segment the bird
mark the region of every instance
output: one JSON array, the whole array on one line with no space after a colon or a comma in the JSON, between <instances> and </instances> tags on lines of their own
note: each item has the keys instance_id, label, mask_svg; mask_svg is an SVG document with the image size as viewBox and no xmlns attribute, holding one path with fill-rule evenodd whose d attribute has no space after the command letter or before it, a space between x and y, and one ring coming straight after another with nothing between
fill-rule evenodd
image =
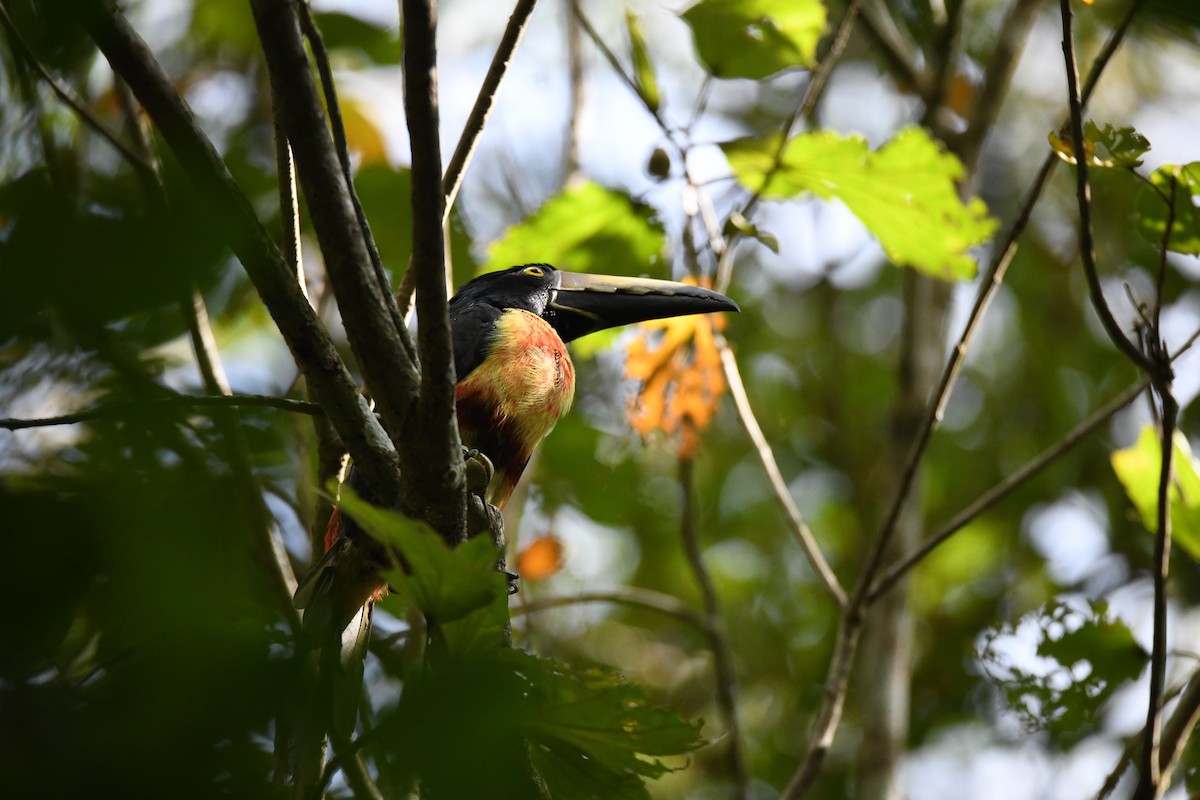
<instances>
[{"instance_id":1,"label":"bird","mask_svg":"<svg viewBox=\"0 0 1200 800\"><path fill-rule=\"evenodd\" d=\"M457 384L455 394L459 434L468 456L468 466L483 464L486 503L503 510L536 448L573 404L576 375L566 344L597 331L638 322L691 314L739 311L738 305L721 293L703 287L673 281L571 272L536 262L484 274L464 284L448 303ZM388 589L379 571L389 565L377 546L349 516L334 508L325 537L326 552L295 591L295 606L304 609L304 628L338 644L341 669L361 678L360 659L368 641L372 606ZM372 501L372 492L352 465L345 481L362 499ZM354 725L352 710L347 725Z\"/></svg>"}]
</instances>

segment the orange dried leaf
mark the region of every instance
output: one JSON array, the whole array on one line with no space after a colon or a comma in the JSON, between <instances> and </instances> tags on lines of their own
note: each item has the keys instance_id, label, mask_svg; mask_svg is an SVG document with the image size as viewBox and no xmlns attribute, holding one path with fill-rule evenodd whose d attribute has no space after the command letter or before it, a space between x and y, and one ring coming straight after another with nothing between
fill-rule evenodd
<instances>
[{"instance_id":1,"label":"orange dried leaf","mask_svg":"<svg viewBox=\"0 0 1200 800\"><path fill-rule=\"evenodd\" d=\"M553 535L546 535L536 539L520 552L517 558L517 570L522 579L526 581L537 581L546 579L558 572L563 566L564 547L561 541Z\"/></svg>"},{"instance_id":2,"label":"orange dried leaf","mask_svg":"<svg viewBox=\"0 0 1200 800\"><path fill-rule=\"evenodd\" d=\"M676 448L680 457L689 458L694 454L698 433L710 423L726 387L714 331L724 327L724 319L722 314L707 314L652 321L640 325L640 334L628 347L626 375L641 384L630 405L629 416L632 427L645 438L658 431L677 440Z\"/></svg>"}]
</instances>

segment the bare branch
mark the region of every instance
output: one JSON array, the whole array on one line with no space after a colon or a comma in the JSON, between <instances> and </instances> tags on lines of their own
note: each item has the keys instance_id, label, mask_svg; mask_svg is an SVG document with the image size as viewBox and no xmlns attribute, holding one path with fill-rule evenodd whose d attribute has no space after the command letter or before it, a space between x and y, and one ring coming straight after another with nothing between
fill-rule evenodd
<instances>
[{"instance_id":1,"label":"bare branch","mask_svg":"<svg viewBox=\"0 0 1200 800\"><path fill-rule=\"evenodd\" d=\"M278 121L289 142L297 162L300 184L308 203L313 224L351 344L386 428L395 440L406 427L416 394L417 374L392 317L391 300L377 281L370 259L311 73L292 0L254 0L251 5L269 72ZM385 505L395 500L389 489L397 488L395 480L379 486L366 476ZM339 429L348 447L352 441Z\"/></svg>"},{"instance_id":2,"label":"bare branch","mask_svg":"<svg viewBox=\"0 0 1200 800\"><path fill-rule=\"evenodd\" d=\"M499 86L505 75L514 53L519 44L537 0L517 0L503 34L454 152L447 165L442 186L445 198L443 223L447 220L482 132L490 115Z\"/></svg>"},{"instance_id":3,"label":"bare branch","mask_svg":"<svg viewBox=\"0 0 1200 800\"><path fill-rule=\"evenodd\" d=\"M279 397L255 395L226 395L206 396L173 395L165 397L102 405L94 408L52 417L31 419L9 418L0 418L0 429L13 431L34 428L74 424L107 417L114 417L143 411L148 407L266 407L315 416L323 416L324 410L319 404Z\"/></svg>"},{"instance_id":4,"label":"bare branch","mask_svg":"<svg viewBox=\"0 0 1200 800\"><path fill-rule=\"evenodd\" d=\"M911 553L887 570L873 585L867 603L873 603L883 595L901 578L935 549L976 518L1023 485L1043 469L1071 450L1121 410L1131 404L1150 383L1146 377L1103 406L1052 446L974 500Z\"/></svg>"},{"instance_id":5,"label":"bare branch","mask_svg":"<svg viewBox=\"0 0 1200 800\"><path fill-rule=\"evenodd\" d=\"M405 103L412 157L413 263L421 376L417 413L404 432L411 434L411 444L402 455L404 465L411 468L406 497L414 508L426 508L425 517L450 543L465 538L466 495L461 447L455 412L455 376L445 273L445 245L442 226L444 201L437 102L436 11L434 0L403 0Z\"/></svg>"},{"instance_id":6,"label":"bare branch","mask_svg":"<svg viewBox=\"0 0 1200 800\"><path fill-rule=\"evenodd\" d=\"M707 634L707 623L705 619L675 597L650 590L630 586L606 591L591 591L568 596L550 597L526 602L511 609L511 616L523 616L572 605L591 603L610 603L648 610L674 618Z\"/></svg>"},{"instance_id":7,"label":"bare branch","mask_svg":"<svg viewBox=\"0 0 1200 800\"><path fill-rule=\"evenodd\" d=\"M781 127L780 140L770 168L759 185L739 212L748 219L754 214L762 199L764 191L783 164L783 155L790 135L799 120L807 118L813 113L831 74L847 45L859 12L859 0L850 0L844 11L826 51L820 60L807 85L800 103ZM718 291L726 291L732 278L732 252L742 232L735 230L727 241L723 241L719 247L713 248L719 262L713 287ZM710 230L710 242L714 241Z\"/></svg>"},{"instance_id":8,"label":"bare branch","mask_svg":"<svg viewBox=\"0 0 1200 800\"><path fill-rule=\"evenodd\" d=\"M1116 321L1104 297L1096 262L1091 216L1090 185L1088 179L1088 160L1085 153L1082 114L1083 106L1078 86L1078 69L1075 57L1070 0L1060 0L1063 31L1063 48L1066 65L1070 111L1070 127L1075 158L1076 176L1076 191L1080 217L1079 241L1081 258L1089 288L1092 305L1110 339L1125 356L1145 372L1154 368L1150 361L1125 335Z\"/></svg>"},{"instance_id":9,"label":"bare branch","mask_svg":"<svg viewBox=\"0 0 1200 800\"><path fill-rule=\"evenodd\" d=\"M734 354L723 339L719 346L724 370L731 394L743 425L753 444L767 474L776 496L791 523L794 535L829 593L840 608L847 606L847 594L821 552L820 548L793 499L780 471L772 450L758 422L748 398Z\"/></svg>"},{"instance_id":10,"label":"bare branch","mask_svg":"<svg viewBox=\"0 0 1200 800\"><path fill-rule=\"evenodd\" d=\"M249 274L308 382L310 389L367 475L381 487L397 485L395 450L359 392L329 336L297 284L292 273L209 140L204 135L191 112L140 37L108 0L93 0L81 6L81 20L117 73L128 83L180 161L196 189L204 197L216 223Z\"/></svg>"},{"instance_id":11,"label":"bare branch","mask_svg":"<svg viewBox=\"0 0 1200 800\"><path fill-rule=\"evenodd\" d=\"M329 116L329 123L348 193L376 279L384 291L388 291L389 281L366 216L354 186L352 165L337 93L331 66L321 33L317 26L308 0L296 0L301 28L310 45L322 86L322 91ZM410 359L414 358L413 349L402 317L394 302L388 305L392 319Z\"/></svg>"}]
</instances>

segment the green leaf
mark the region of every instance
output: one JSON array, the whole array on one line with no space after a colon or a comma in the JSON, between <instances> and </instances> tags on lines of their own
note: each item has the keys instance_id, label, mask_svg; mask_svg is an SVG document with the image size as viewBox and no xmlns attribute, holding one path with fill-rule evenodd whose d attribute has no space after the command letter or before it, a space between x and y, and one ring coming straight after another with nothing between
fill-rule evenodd
<instances>
[{"instance_id":1,"label":"green leaf","mask_svg":"<svg viewBox=\"0 0 1200 800\"><path fill-rule=\"evenodd\" d=\"M1092 121L1086 121L1084 128L1084 145L1089 165L1102 168L1132 169L1142 164L1141 156L1150 150L1150 143L1146 138L1131 127L1114 128L1111 124L1107 124L1101 129ZM1077 163L1069 130L1049 133L1049 140L1052 148L1066 162L1072 164Z\"/></svg>"},{"instance_id":2,"label":"green leaf","mask_svg":"<svg viewBox=\"0 0 1200 800\"><path fill-rule=\"evenodd\" d=\"M1157 531L1158 497L1161 466L1161 450L1160 437L1153 425L1147 425L1142 430L1136 443L1131 447L1114 452L1110 457L1113 469L1138 513L1145 528L1151 532ZM1172 539L1182 547L1193 559L1200 560L1200 465L1192 455L1186 436L1177 431L1174 438L1173 483L1169 491Z\"/></svg>"},{"instance_id":3,"label":"green leaf","mask_svg":"<svg viewBox=\"0 0 1200 800\"><path fill-rule=\"evenodd\" d=\"M660 95L652 63L650 60L647 45L637 17L627 9L625 13L626 22L631 45L631 55L633 66L633 78L640 97L651 109L657 111L661 103Z\"/></svg>"},{"instance_id":4,"label":"green leaf","mask_svg":"<svg viewBox=\"0 0 1200 800\"><path fill-rule=\"evenodd\" d=\"M379 728L385 737L395 733L403 742L399 766L403 775L421 782L432 797L530 797L522 783L521 754L528 753L551 796L558 798L602 798L612 800L649 798L642 779L658 777L671 769L660 758L685 754L707 743L699 736L700 722L686 722L674 712L654 706L644 688L631 684L611 670L592 668L578 669L508 647L470 658L448 657L432 649L425 668L408 677L397 711L383 720Z\"/></svg>"},{"instance_id":5,"label":"green leaf","mask_svg":"<svg viewBox=\"0 0 1200 800\"><path fill-rule=\"evenodd\" d=\"M721 145L739 183L770 198L790 198L809 191L824 199L836 198L844 202L875 235L889 257L897 264L910 266L927 275L952 281L974 277L977 263L967 251L988 239L998 226L979 197L962 202L955 183L963 174L962 164L920 128L905 128L877 151L870 151L865 139L826 132L804 133L788 141L780 152L778 137L765 139L741 139ZM778 152L780 164L773 173Z\"/></svg>"},{"instance_id":6,"label":"green leaf","mask_svg":"<svg viewBox=\"0 0 1200 800\"><path fill-rule=\"evenodd\" d=\"M583 182L550 199L530 217L509 229L502 238L490 247L486 272L526 263L545 262L570 270L633 274L646 271L661 258L665 240L661 226L653 221L653 211L647 206L636 203L626 194L608 189L591 182Z\"/></svg>"},{"instance_id":7,"label":"green leaf","mask_svg":"<svg viewBox=\"0 0 1200 800\"><path fill-rule=\"evenodd\" d=\"M432 620L445 624L462 618L474 611L488 607L496 598L507 596L507 578L497 570L498 552L487 536L475 536L453 550L424 522L376 507L358 497L344 484L339 503L372 537L393 549L405 562L407 569L395 568L383 574L393 589Z\"/></svg>"},{"instance_id":8,"label":"green leaf","mask_svg":"<svg viewBox=\"0 0 1200 800\"><path fill-rule=\"evenodd\" d=\"M573 670L560 663L513 650L502 654L529 682L530 706L525 720L535 762L548 781L567 781L567 785L551 787L553 796L596 796L593 792L579 793L579 789L594 786L620 787L629 784L627 776L658 777L671 769L656 757L684 754L705 744L699 733L701 723L684 721L676 712L653 705L644 688L628 682L615 671L597 668ZM629 794L603 794L607 797L644 797L644 792Z\"/></svg>"},{"instance_id":9,"label":"green leaf","mask_svg":"<svg viewBox=\"0 0 1200 800\"><path fill-rule=\"evenodd\" d=\"M1151 173L1150 180L1157 190L1147 187L1138 201L1138 224L1143 235L1157 247L1161 247L1167 226L1167 221L1170 204L1166 199L1174 195L1174 213L1171 222L1171 234L1167 245L1169 250L1192 255L1200 255L1200 161L1184 165L1166 165Z\"/></svg>"},{"instance_id":10,"label":"green leaf","mask_svg":"<svg viewBox=\"0 0 1200 800\"><path fill-rule=\"evenodd\" d=\"M681 15L692 30L698 56L715 77L761 79L785 69L815 65L817 45L826 28L826 8L819 0L702 0Z\"/></svg>"}]
</instances>

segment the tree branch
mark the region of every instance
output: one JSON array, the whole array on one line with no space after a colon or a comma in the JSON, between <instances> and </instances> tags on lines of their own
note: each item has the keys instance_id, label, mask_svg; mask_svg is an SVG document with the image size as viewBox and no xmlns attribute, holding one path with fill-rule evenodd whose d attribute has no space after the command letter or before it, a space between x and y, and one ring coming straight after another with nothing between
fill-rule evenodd
<instances>
[{"instance_id":1,"label":"tree branch","mask_svg":"<svg viewBox=\"0 0 1200 800\"><path fill-rule=\"evenodd\" d=\"M198 192L203 196L215 222L248 273L317 399L367 476L384 490L398 488L395 450L359 392L329 336L297 284L292 273L209 140L204 135L191 112L149 50L109 0L87 0L80 5L82 22L116 71L128 83L173 150Z\"/></svg>"},{"instance_id":2,"label":"tree branch","mask_svg":"<svg viewBox=\"0 0 1200 800\"><path fill-rule=\"evenodd\" d=\"M775 494L791 524L794 535L829 593L840 609L847 605L847 595L822 553L819 546L796 505L780 471L772 450L758 422L748 398L734 354L723 339L719 347L727 382L741 421L754 446Z\"/></svg>"},{"instance_id":3,"label":"tree branch","mask_svg":"<svg viewBox=\"0 0 1200 800\"><path fill-rule=\"evenodd\" d=\"M1104 297L1096 263L1091 214L1090 185L1088 179L1088 161L1085 149L1082 115L1083 105L1078 86L1078 69L1075 56L1070 0L1060 0L1063 34L1063 49L1066 66L1070 112L1070 129L1075 157L1076 177L1076 191L1080 217L1079 240L1080 254L1088 284L1092 305L1110 339L1127 358L1144 371L1150 372L1154 369L1151 361L1127 338L1116 321Z\"/></svg>"},{"instance_id":4,"label":"tree branch","mask_svg":"<svg viewBox=\"0 0 1200 800\"><path fill-rule=\"evenodd\" d=\"M402 455L404 466L412 468L406 498L452 544L465 538L466 497L461 446L455 412L455 374L445 275L445 251L442 224L444 203L437 98L436 32L436 0L403 0L405 106L411 147L413 228L413 264L421 377L417 414L406 431L411 437L411 444Z\"/></svg>"},{"instance_id":5,"label":"tree branch","mask_svg":"<svg viewBox=\"0 0 1200 800\"><path fill-rule=\"evenodd\" d=\"M354 186L352 166L338 97L331 67L323 38L312 14L309 0L296 0L301 29L310 46L321 82L325 105L328 110L330 128L349 197L363 237L363 242L379 285L387 292L389 281L366 216ZM412 345L401 314L394 303L388 303L388 309L410 361L414 358Z\"/></svg>"},{"instance_id":6,"label":"tree branch","mask_svg":"<svg viewBox=\"0 0 1200 800\"><path fill-rule=\"evenodd\" d=\"M318 94L314 84L292 0L253 0L251 7L266 61L278 120L296 159L300 185L307 201L312 222L349 339L386 429L396 442L407 425L417 392L417 374L391 315L391 299L376 278ZM382 504L389 505L395 498L396 480L380 486L366 475ZM345 433L338 429L345 443L351 445Z\"/></svg>"},{"instance_id":7,"label":"tree branch","mask_svg":"<svg viewBox=\"0 0 1200 800\"><path fill-rule=\"evenodd\" d=\"M873 603L889 590L894 583L919 563L935 549L976 518L1026 483L1043 469L1071 450L1121 410L1131 404L1150 383L1147 377L1103 406L1052 446L1024 465L1011 475L982 494L950 520L911 553L898 561L875 582L868 597L868 603Z\"/></svg>"}]
</instances>

